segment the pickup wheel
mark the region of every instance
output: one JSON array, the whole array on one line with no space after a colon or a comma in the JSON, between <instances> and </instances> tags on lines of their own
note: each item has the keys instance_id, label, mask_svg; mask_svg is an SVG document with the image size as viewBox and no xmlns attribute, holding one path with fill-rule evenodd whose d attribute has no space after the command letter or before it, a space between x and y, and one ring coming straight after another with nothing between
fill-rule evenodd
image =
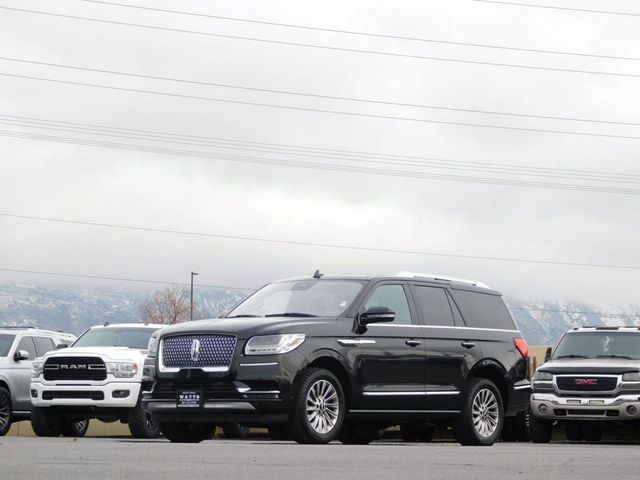
<instances>
[{"instance_id":1,"label":"pickup wheel","mask_svg":"<svg viewBox=\"0 0 640 480\"><path fill-rule=\"evenodd\" d=\"M553 430L553 422L550 420L539 418L534 415L530 411L529 416L529 433L532 443L549 443L551 439Z\"/></svg>"},{"instance_id":2,"label":"pickup wheel","mask_svg":"<svg viewBox=\"0 0 640 480\"><path fill-rule=\"evenodd\" d=\"M11 426L12 420L12 409L11 398L10 394L8 390L0 386L0 436L6 435Z\"/></svg>"},{"instance_id":3,"label":"pickup wheel","mask_svg":"<svg viewBox=\"0 0 640 480\"><path fill-rule=\"evenodd\" d=\"M584 440L583 428L581 423L576 421L570 421L565 425L565 429L566 437L568 441L573 441L578 442Z\"/></svg>"},{"instance_id":4,"label":"pickup wheel","mask_svg":"<svg viewBox=\"0 0 640 480\"><path fill-rule=\"evenodd\" d=\"M42 437L57 437L62 434L63 424L63 418L54 414L47 408L33 407L31 411L31 424L33 429L37 436Z\"/></svg>"},{"instance_id":5,"label":"pickup wheel","mask_svg":"<svg viewBox=\"0 0 640 480\"><path fill-rule=\"evenodd\" d=\"M247 438L250 432L250 427L234 422L235 423L229 423L221 424L220 426L226 439L242 439Z\"/></svg>"},{"instance_id":6,"label":"pickup wheel","mask_svg":"<svg viewBox=\"0 0 640 480\"><path fill-rule=\"evenodd\" d=\"M160 423L159 428L163 435L169 440L174 443L198 443L212 438L215 430L215 425L208 423L190 422L186 423L178 422L169 422L165 423Z\"/></svg>"},{"instance_id":7,"label":"pickup wheel","mask_svg":"<svg viewBox=\"0 0 640 480\"><path fill-rule=\"evenodd\" d=\"M309 368L301 373L294 382L292 389L292 410L289 422L289 432L292 439L299 443L308 444L324 444L336 439L342 427L345 415L346 405L342 386L334 374L327 370L320 368Z\"/></svg>"},{"instance_id":8,"label":"pickup wheel","mask_svg":"<svg viewBox=\"0 0 640 480\"><path fill-rule=\"evenodd\" d=\"M454 424L454 435L457 441L463 445L490 446L500 438L504 417L502 400L499 391L493 382L484 378L476 378L469 381L464 391L462 412Z\"/></svg>"},{"instance_id":9,"label":"pickup wheel","mask_svg":"<svg viewBox=\"0 0 640 480\"><path fill-rule=\"evenodd\" d=\"M341 430L338 436L339 441L344 444L353 444L366 445L381 438L380 431L378 425L360 422L344 422Z\"/></svg>"},{"instance_id":10,"label":"pickup wheel","mask_svg":"<svg viewBox=\"0 0 640 480\"><path fill-rule=\"evenodd\" d=\"M74 420L72 419L64 419L61 424L61 432L64 437L84 437L88 429L89 423L89 419Z\"/></svg>"},{"instance_id":11,"label":"pickup wheel","mask_svg":"<svg viewBox=\"0 0 640 480\"><path fill-rule=\"evenodd\" d=\"M133 438L149 439L156 438L160 435L160 428L157 424L153 422L151 417L142 404L143 403L139 400L135 407L128 412L127 421L129 430Z\"/></svg>"}]
</instances>

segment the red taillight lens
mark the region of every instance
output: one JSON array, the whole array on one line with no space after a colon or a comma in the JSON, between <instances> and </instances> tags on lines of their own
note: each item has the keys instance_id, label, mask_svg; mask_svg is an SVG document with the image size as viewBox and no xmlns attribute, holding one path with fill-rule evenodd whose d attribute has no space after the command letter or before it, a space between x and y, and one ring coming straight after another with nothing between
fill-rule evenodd
<instances>
[{"instance_id":1,"label":"red taillight lens","mask_svg":"<svg viewBox=\"0 0 640 480\"><path fill-rule=\"evenodd\" d=\"M520 353L523 358L528 358L528 345L527 341L523 338L514 338L514 343L516 347Z\"/></svg>"}]
</instances>

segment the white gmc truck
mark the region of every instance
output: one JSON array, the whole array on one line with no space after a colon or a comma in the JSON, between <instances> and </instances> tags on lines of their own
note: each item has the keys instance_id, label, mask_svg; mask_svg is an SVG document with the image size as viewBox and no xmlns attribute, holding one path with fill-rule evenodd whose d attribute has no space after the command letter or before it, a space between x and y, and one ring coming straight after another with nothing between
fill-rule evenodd
<instances>
[{"instance_id":1,"label":"white gmc truck","mask_svg":"<svg viewBox=\"0 0 640 480\"><path fill-rule=\"evenodd\" d=\"M30 392L32 406L31 417L32 426L37 436L60 436L64 423L71 420L80 422L95 418L108 422L119 421L127 423L132 436L136 438L156 438L159 434L159 429L152 421L140 402L141 392L143 388L143 370L149 338L162 326L151 324L106 324L88 329L68 348L52 351L33 362Z\"/></svg>"}]
</instances>

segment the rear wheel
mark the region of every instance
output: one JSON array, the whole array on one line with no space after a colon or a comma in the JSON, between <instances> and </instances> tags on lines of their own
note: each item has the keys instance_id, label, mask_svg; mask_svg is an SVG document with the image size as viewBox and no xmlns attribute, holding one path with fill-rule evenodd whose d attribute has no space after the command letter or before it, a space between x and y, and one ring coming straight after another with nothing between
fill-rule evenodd
<instances>
[{"instance_id":1,"label":"rear wheel","mask_svg":"<svg viewBox=\"0 0 640 480\"><path fill-rule=\"evenodd\" d=\"M339 441L344 444L356 444L365 445L381 438L380 431L377 425L359 422L345 422L338 436Z\"/></svg>"},{"instance_id":2,"label":"rear wheel","mask_svg":"<svg viewBox=\"0 0 640 480\"><path fill-rule=\"evenodd\" d=\"M551 439L553 430L553 423L551 420L543 419L539 418L534 415L530 413L529 416L529 433L532 443L549 443Z\"/></svg>"},{"instance_id":3,"label":"rear wheel","mask_svg":"<svg viewBox=\"0 0 640 480\"><path fill-rule=\"evenodd\" d=\"M57 437L61 435L63 428L63 418L54 413L48 408L33 407L31 411L31 424L33 429L37 436L44 437Z\"/></svg>"},{"instance_id":4,"label":"rear wheel","mask_svg":"<svg viewBox=\"0 0 640 480\"><path fill-rule=\"evenodd\" d=\"M61 424L61 431L63 436L68 437L84 437L88 429L89 423L89 419L82 419L78 420L68 419L64 419Z\"/></svg>"},{"instance_id":5,"label":"rear wheel","mask_svg":"<svg viewBox=\"0 0 640 480\"><path fill-rule=\"evenodd\" d=\"M211 439L213 436L215 425L208 423L188 422L190 423L174 422L168 422L166 423L160 423L159 428L163 435L173 443L199 443L204 440Z\"/></svg>"},{"instance_id":6,"label":"rear wheel","mask_svg":"<svg viewBox=\"0 0 640 480\"><path fill-rule=\"evenodd\" d=\"M4 436L8 431L11 425L12 421L12 410L11 397L9 392L7 389L0 387L0 436Z\"/></svg>"},{"instance_id":7,"label":"rear wheel","mask_svg":"<svg viewBox=\"0 0 640 480\"><path fill-rule=\"evenodd\" d=\"M160 433L160 427L154 422L153 422L151 417L144 407L141 401L139 400L135 407L128 412L127 418L128 428L133 438L144 438L149 439L158 437Z\"/></svg>"},{"instance_id":8,"label":"rear wheel","mask_svg":"<svg viewBox=\"0 0 640 480\"><path fill-rule=\"evenodd\" d=\"M295 381L292 390L292 403L293 407L289 422L289 432L292 439L299 443L310 444L320 444L327 443L335 439L341 430L344 419L346 407L344 395L340 382L330 371L319 368L309 368L301 373Z\"/></svg>"},{"instance_id":9,"label":"rear wheel","mask_svg":"<svg viewBox=\"0 0 640 480\"><path fill-rule=\"evenodd\" d=\"M248 437L250 431L250 427L234 422L235 423L228 423L220 425L223 431L224 437L228 439L243 439Z\"/></svg>"},{"instance_id":10,"label":"rear wheel","mask_svg":"<svg viewBox=\"0 0 640 480\"><path fill-rule=\"evenodd\" d=\"M581 423L576 421L572 421L565 424L565 429L566 437L568 441L573 441L578 442L584 439L583 429Z\"/></svg>"},{"instance_id":11,"label":"rear wheel","mask_svg":"<svg viewBox=\"0 0 640 480\"><path fill-rule=\"evenodd\" d=\"M504 419L503 408L501 396L495 384L488 379L478 378L471 380L465 389L463 406L461 414L454 424L454 434L457 441L463 445L490 446L498 440L500 436Z\"/></svg>"}]
</instances>

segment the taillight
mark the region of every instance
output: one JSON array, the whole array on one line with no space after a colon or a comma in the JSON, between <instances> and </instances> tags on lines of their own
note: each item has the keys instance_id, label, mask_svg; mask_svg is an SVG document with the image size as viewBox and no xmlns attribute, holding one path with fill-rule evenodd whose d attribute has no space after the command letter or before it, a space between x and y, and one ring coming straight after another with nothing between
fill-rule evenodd
<instances>
[{"instance_id":1,"label":"taillight","mask_svg":"<svg viewBox=\"0 0 640 480\"><path fill-rule=\"evenodd\" d=\"M523 358L528 358L528 345L527 341L523 338L514 338L514 343L516 347L520 353Z\"/></svg>"}]
</instances>

